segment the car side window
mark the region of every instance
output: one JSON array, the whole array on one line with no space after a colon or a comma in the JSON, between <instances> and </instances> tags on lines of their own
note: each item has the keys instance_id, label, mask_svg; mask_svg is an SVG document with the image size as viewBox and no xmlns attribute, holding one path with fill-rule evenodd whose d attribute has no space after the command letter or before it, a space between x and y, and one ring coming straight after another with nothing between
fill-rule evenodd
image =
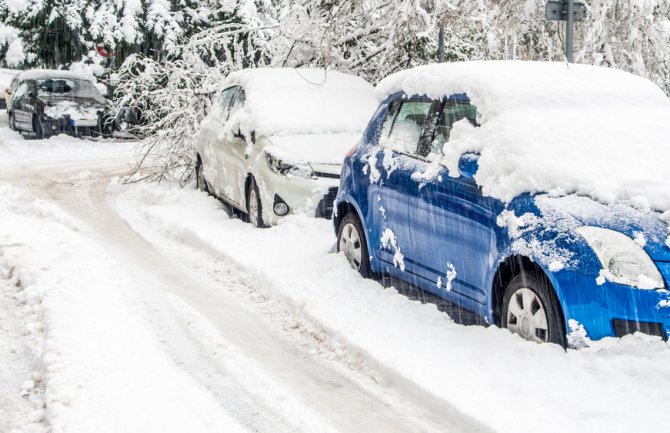
<instances>
[{"instance_id":1,"label":"car side window","mask_svg":"<svg viewBox=\"0 0 670 433\"><path fill-rule=\"evenodd\" d=\"M462 119L466 119L472 124L476 126L476 106L464 101L446 101L441 111L435 128L434 135L429 151L430 155L439 155L443 154L444 144L448 142L450 134L454 124Z\"/></svg>"},{"instance_id":2,"label":"car side window","mask_svg":"<svg viewBox=\"0 0 670 433\"><path fill-rule=\"evenodd\" d=\"M240 87L238 87L238 91L235 93L234 98L231 104L229 117L235 113L237 111L243 107L246 100L246 97L244 89Z\"/></svg>"},{"instance_id":3,"label":"car side window","mask_svg":"<svg viewBox=\"0 0 670 433\"><path fill-rule=\"evenodd\" d=\"M217 108L221 113L222 118L219 120L223 121L227 120L229 112L230 104L233 97L237 91L239 87L238 86L234 86L224 90L219 97L217 104Z\"/></svg>"},{"instance_id":4,"label":"car side window","mask_svg":"<svg viewBox=\"0 0 670 433\"><path fill-rule=\"evenodd\" d=\"M387 118L386 122L392 122L388 125L389 131L388 137L382 144L389 146L397 151L413 154L417 154L417 148L422 132L425 121L428 116L433 103L430 101L416 101L408 100L401 103L394 118L390 121L391 115ZM385 123L383 131L388 127Z\"/></svg>"},{"instance_id":5,"label":"car side window","mask_svg":"<svg viewBox=\"0 0 670 433\"><path fill-rule=\"evenodd\" d=\"M27 82L22 82L17 88L13 95L12 99L17 99L23 97L27 92L28 86Z\"/></svg>"},{"instance_id":6,"label":"car side window","mask_svg":"<svg viewBox=\"0 0 670 433\"><path fill-rule=\"evenodd\" d=\"M395 101L390 104L386 118L383 123L380 135L382 142L386 142L390 134L392 127L397 115L399 109L402 104L402 101Z\"/></svg>"}]
</instances>

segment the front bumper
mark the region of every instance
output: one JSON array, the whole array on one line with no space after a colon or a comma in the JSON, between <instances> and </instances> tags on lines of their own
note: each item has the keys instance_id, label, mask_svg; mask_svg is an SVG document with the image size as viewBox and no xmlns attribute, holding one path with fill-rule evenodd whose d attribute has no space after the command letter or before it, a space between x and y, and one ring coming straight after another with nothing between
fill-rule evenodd
<instances>
[{"instance_id":1,"label":"front bumper","mask_svg":"<svg viewBox=\"0 0 670 433\"><path fill-rule=\"evenodd\" d=\"M339 185L339 179L327 178L305 179L277 174L269 171L258 175L261 180L259 187L263 203L263 217L265 224L274 225L284 216L277 215L273 210L273 204L277 202L277 197L287 205L289 209L288 215L300 213L321 218L330 218L332 214L333 204Z\"/></svg>"},{"instance_id":2,"label":"front bumper","mask_svg":"<svg viewBox=\"0 0 670 433\"><path fill-rule=\"evenodd\" d=\"M90 120L77 122L66 116L58 118L46 117L42 119L42 128L45 133L51 136L53 135L64 134L76 136L85 135L92 135L94 131L100 131L100 120Z\"/></svg>"},{"instance_id":3,"label":"front bumper","mask_svg":"<svg viewBox=\"0 0 670 433\"><path fill-rule=\"evenodd\" d=\"M552 275L557 286L566 321L566 327L569 333L568 320L573 319L583 325L591 339L596 340L607 336L618 337L637 331L659 336L667 340L670 336L670 290L643 290L609 282L598 285L594 277L576 272L562 271ZM670 262L657 262L656 264L665 280L667 289L670 279Z\"/></svg>"}]
</instances>

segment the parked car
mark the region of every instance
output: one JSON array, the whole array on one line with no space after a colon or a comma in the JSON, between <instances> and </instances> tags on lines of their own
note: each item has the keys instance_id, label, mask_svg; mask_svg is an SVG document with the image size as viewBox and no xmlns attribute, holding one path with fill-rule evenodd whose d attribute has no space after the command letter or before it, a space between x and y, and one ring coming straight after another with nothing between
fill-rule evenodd
<instances>
[{"instance_id":1,"label":"parked car","mask_svg":"<svg viewBox=\"0 0 670 433\"><path fill-rule=\"evenodd\" d=\"M344 161L334 218L338 249L364 277L389 275L477 313L489 323L510 329L530 341L580 345L576 341L641 332L667 339L670 334L670 239L669 234L670 210L670 127L670 101L653 82L617 70L579 65L526 62L465 62L421 67L390 76L377 86L385 99L372 118L360 144L351 150Z\"/></svg>"},{"instance_id":2,"label":"parked car","mask_svg":"<svg viewBox=\"0 0 670 433\"><path fill-rule=\"evenodd\" d=\"M311 69L261 68L241 71L228 76L221 93L214 103L211 111L203 122L197 149L195 168L198 188L207 190L247 216L252 225L259 227L275 224L280 218L295 212L303 212L319 217L330 217L337 189L342 161L347 150L358 140L370 116L378 104L373 86L361 78L340 72Z\"/></svg>"},{"instance_id":3,"label":"parked car","mask_svg":"<svg viewBox=\"0 0 670 433\"><path fill-rule=\"evenodd\" d=\"M10 128L27 133L38 138L46 138L52 135L63 133L78 136L101 135L103 128L103 118L107 103L95 85L89 78L72 72L55 70L32 70L24 72L19 75L16 88L12 95L8 112Z\"/></svg>"}]
</instances>

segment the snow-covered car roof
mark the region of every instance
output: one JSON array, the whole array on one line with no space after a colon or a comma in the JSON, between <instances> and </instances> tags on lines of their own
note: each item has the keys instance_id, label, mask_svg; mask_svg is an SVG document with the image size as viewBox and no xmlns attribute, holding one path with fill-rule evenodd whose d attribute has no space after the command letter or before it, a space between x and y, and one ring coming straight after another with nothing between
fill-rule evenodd
<instances>
[{"instance_id":1,"label":"snow-covered car roof","mask_svg":"<svg viewBox=\"0 0 670 433\"><path fill-rule=\"evenodd\" d=\"M409 95L427 95L433 97L466 93L478 110L480 127L475 128L466 122L456 123L443 156L438 158L453 173L458 173L458 160L464 152L480 153L479 168L475 178L485 194L507 201L524 192L547 192L558 195L576 193L607 203L624 200L640 207L663 211L670 210L670 101L660 88L648 80L616 69L563 63L507 61L481 61L423 66L391 75L378 85L381 95L386 96L402 90Z\"/></svg>"},{"instance_id":2,"label":"snow-covered car roof","mask_svg":"<svg viewBox=\"0 0 670 433\"><path fill-rule=\"evenodd\" d=\"M63 70L34 69L23 72L20 74L19 79L22 80L27 80L50 79L57 78L79 80L92 81L91 77L81 74Z\"/></svg>"},{"instance_id":3,"label":"snow-covered car roof","mask_svg":"<svg viewBox=\"0 0 670 433\"><path fill-rule=\"evenodd\" d=\"M258 136L328 133L347 133L363 131L379 102L373 86L360 77L335 71L319 69L269 68L245 69L228 75L223 88L239 84L245 89L246 101L244 109L237 113L234 120L239 121L242 131L255 131Z\"/></svg>"}]
</instances>

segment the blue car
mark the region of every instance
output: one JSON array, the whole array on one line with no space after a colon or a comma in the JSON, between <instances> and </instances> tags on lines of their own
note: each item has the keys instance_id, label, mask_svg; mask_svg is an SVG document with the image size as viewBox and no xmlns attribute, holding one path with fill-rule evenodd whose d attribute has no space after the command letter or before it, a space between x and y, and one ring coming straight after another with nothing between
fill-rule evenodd
<instances>
[{"instance_id":1,"label":"blue car","mask_svg":"<svg viewBox=\"0 0 670 433\"><path fill-rule=\"evenodd\" d=\"M665 95L648 81L621 72L592 67L548 63L518 62L478 62L422 67L392 76L378 85L384 100L373 116L359 144L346 155L333 213L338 249L364 277L390 276L447 300L531 341L578 345L577 341L641 332L667 339L670 334L670 232L661 212L652 205L628 198L599 196L597 188L587 189L591 183L624 190L636 173L615 172L605 183L601 174L580 171L581 160L588 157L588 151L568 155L549 149L547 158L542 158L542 149L568 139L559 130L544 130L545 122L568 120L577 109L573 138L585 134L584 142L565 144L566 151L623 142L615 118L624 110L648 120L650 124L629 123L626 128L655 128L656 116L670 113ZM598 104L610 107L638 87L643 94L608 112ZM638 131L661 146L670 147L668 136ZM624 159L602 153L603 160L635 160L644 149L637 149ZM526 121L514 124L518 105L534 105L522 113ZM519 156L505 159L505 145ZM525 146L536 155L532 159L524 153ZM506 96L516 95L511 104ZM594 98L583 96L592 90Z\"/></svg>"}]
</instances>

